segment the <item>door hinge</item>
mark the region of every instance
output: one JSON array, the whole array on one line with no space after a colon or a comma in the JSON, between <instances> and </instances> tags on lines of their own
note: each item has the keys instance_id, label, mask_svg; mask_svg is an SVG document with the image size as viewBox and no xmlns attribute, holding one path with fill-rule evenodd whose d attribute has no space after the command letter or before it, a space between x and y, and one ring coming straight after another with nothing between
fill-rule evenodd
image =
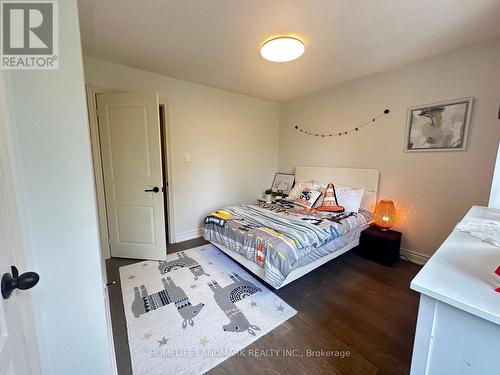
<instances>
[{"instance_id":1,"label":"door hinge","mask_svg":"<svg viewBox=\"0 0 500 375\"><path fill-rule=\"evenodd\" d=\"M96 107L96 111L94 112L96 112L96 116L99 117L100 115L100 111L98 107Z\"/></svg>"}]
</instances>

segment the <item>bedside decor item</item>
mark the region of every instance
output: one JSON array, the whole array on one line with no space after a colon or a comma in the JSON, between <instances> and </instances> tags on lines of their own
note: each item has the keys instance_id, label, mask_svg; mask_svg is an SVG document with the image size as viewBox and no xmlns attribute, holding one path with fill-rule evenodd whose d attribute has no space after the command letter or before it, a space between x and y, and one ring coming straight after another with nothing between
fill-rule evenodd
<instances>
[{"instance_id":1,"label":"bedside decor item","mask_svg":"<svg viewBox=\"0 0 500 375\"><path fill-rule=\"evenodd\" d=\"M392 230L385 230L383 231L376 227L369 227L361 232L359 245L356 249L356 253L360 256L386 266L391 266L400 258L400 246L402 233Z\"/></svg>"},{"instance_id":2,"label":"bedside decor item","mask_svg":"<svg viewBox=\"0 0 500 375\"><path fill-rule=\"evenodd\" d=\"M465 150L471 114L473 98L465 98L456 100L448 101L425 105L412 107L408 109L407 127L405 141L405 152L432 151L450 151Z\"/></svg>"},{"instance_id":3,"label":"bedside decor item","mask_svg":"<svg viewBox=\"0 0 500 375\"><path fill-rule=\"evenodd\" d=\"M306 208L311 209L319 198L321 197L322 193L321 191L313 190L308 190L308 189L303 191L297 199L293 201L293 203Z\"/></svg>"},{"instance_id":4,"label":"bedside decor item","mask_svg":"<svg viewBox=\"0 0 500 375\"><path fill-rule=\"evenodd\" d=\"M324 197L321 206L316 209L319 211L323 211L340 213L345 211L344 207L340 206L337 201L337 197L335 192L335 188L333 183L329 183L326 188Z\"/></svg>"},{"instance_id":5,"label":"bedside decor item","mask_svg":"<svg viewBox=\"0 0 500 375\"><path fill-rule=\"evenodd\" d=\"M271 203L272 201L272 191L271 189L267 189L265 192L265 193L264 197L263 197L266 203Z\"/></svg>"},{"instance_id":6,"label":"bedside decor item","mask_svg":"<svg viewBox=\"0 0 500 375\"><path fill-rule=\"evenodd\" d=\"M271 191L274 193L289 194L289 193L292 188L294 184L295 179L295 175L293 174L280 173L276 173L273 181Z\"/></svg>"},{"instance_id":7,"label":"bedside decor item","mask_svg":"<svg viewBox=\"0 0 500 375\"><path fill-rule=\"evenodd\" d=\"M373 224L383 231L388 229L393 226L397 218L397 212L394 204L392 200L383 199L377 204L374 215L373 220Z\"/></svg>"},{"instance_id":8,"label":"bedside decor item","mask_svg":"<svg viewBox=\"0 0 500 375\"><path fill-rule=\"evenodd\" d=\"M331 133L319 133L310 131L305 129L298 125L295 126L294 129L303 134L311 136L325 138L338 136L347 135L351 133L359 131L361 128L371 124L375 122L379 118L387 114L391 111L389 109L385 109L384 112L361 124L355 127L349 129L341 130L337 130Z\"/></svg>"}]
</instances>

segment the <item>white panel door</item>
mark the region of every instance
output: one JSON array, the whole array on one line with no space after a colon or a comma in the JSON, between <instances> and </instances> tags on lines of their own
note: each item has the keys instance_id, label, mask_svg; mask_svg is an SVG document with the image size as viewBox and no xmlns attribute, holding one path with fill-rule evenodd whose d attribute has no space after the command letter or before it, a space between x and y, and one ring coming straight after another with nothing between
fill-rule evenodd
<instances>
[{"instance_id":1,"label":"white panel door","mask_svg":"<svg viewBox=\"0 0 500 375\"><path fill-rule=\"evenodd\" d=\"M6 300L0 294L0 374L41 374L34 323L30 291L26 289L22 291L15 289ZM24 250L19 219L10 167L2 118L0 113L0 279L5 274L12 274L11 266L17 266L21 273L26 271Z\"/></svg>"},{"instance_id":2,"label":"white panel door","mask_svg":"<svg viewBox=\"0 0 500 375\"><path fill-rule=\"evenodd\" d=\"M159 103L157 94L97 94L99 126L106 204L111 253L112 257L159 260L166 260L166 239L162 177L162 161L159 116Z\"/></svg>"}]
</instances>

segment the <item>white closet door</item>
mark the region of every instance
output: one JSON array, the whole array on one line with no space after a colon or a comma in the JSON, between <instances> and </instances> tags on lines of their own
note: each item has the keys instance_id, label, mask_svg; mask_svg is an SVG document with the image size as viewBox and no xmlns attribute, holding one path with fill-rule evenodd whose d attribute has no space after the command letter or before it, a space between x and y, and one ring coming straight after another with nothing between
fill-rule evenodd
<instances>
[{"instance_id":1,"label":"white closet door","mask_svg":"<svg viewBox=\"0 0 500 375\"><path fill-rule=\"evenodd\" d=\"M99 118L99 130L101 149L111 253L112 257L159 260L166 260L166 240L162 178L162 164L158 94L98 94L97 99Z\"/></svg>"}]
</instances>

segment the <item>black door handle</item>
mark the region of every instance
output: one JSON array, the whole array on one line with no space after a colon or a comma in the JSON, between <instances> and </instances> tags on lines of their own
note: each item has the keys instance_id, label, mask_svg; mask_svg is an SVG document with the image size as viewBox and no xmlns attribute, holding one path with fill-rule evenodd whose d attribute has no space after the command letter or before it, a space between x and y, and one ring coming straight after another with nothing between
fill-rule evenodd
<instances>
[{"instance_id":1,"label":"black door handle","mask_svg":"<svg viewBox=\"0 0 500 375\"><path fill-rule=\"evenodd\" d=\"M15 266L11 266L12 274L8 273L4 274L1 281L1 294L4 299L8 299L11 295L12 291L16 289L25 290L29 289L33 287L38 283L40 278L38 274L34 272L26 272L20 275L19 274L17 269Z\"/></svg>"},{"instance_id":2,"label":"black door handle","mask_svg":"<svg viewBox=\"0 0 500 375\"><path fill-rule=\"evenodd\" d=\"M146 192L152 192L157 193L161 190L157 187L153 187L155 188L144 190Z\"/></svg>"}]
</instances>

